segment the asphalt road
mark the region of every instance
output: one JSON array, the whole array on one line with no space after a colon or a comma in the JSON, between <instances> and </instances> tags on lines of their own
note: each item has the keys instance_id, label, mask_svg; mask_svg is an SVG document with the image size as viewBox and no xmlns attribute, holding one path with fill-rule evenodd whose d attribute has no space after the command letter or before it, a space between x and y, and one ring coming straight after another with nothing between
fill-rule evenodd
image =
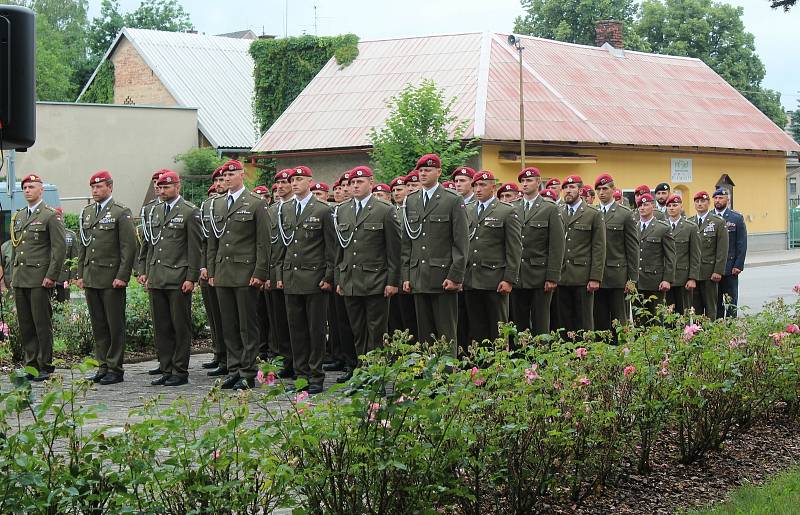
<instances>
[{"instance_id":1,"label":"asphalt road","mask_svg":"<svg viewBox=\"0 0 800 515\"><path fill-rule=\"evenodd\" d=\"M794 302L798 297L792 290L793 286L800 283L800 263L791 263L779 265L746 268L740 276L739 287L739 305L749 307L750 311L761 311L766 302L782 297L788 302Z\"/></svg>"}]
</instances>

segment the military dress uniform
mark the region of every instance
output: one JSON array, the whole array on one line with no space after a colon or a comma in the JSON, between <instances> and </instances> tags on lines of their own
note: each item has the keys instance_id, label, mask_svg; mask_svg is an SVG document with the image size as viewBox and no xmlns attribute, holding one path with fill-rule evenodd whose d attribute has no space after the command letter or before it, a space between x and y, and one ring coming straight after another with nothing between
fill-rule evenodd
<instances>
[{"instance_id":1,"label":"military dress uniform","mask_svg":"<svg viewBox=\"0 0 800 515\"><path fill-rule=\"evenodd\" d=\"M544 292L545 280L560 284L565 246L565 229L558 206L552 201L538 194L528 207L524 198L516 203L521 222L521 243L522 249L519 279L511 294L514 308L511 317L519 331L530 329L533 335L547 334L550 329L550 315L553 292Z\"/></svg>"},{"instance_id":2,"label":"military dress uniform","mask_svg":"<svg viewBox=\"0 0 800 515\"><path fill-rule=\"evenodd\" d=\"M719 284L718 291L717 318L728 316L737 317L738 295L738 275L733 275L732 269L736 268L740 270L744 269L747 246L747 230L744 218L739 212L726 208L722 213L714 212L724 220L729 238L727 258L723 277ZM730 304L725 308L724 302L724 295L730 295Z\"/></svg>"},{"instance_id":3,"label":"military dress uniform","mask_svg":"<svg viewBox=\"0 0 800 515\"><path fill-rule=\"evenodd\" d=\"M78 237L72 230L65 228L65 245L66 249L64 262L57 281L55 291L56 291L55 298L56 302L67 302L70 298L70 292L69 281L76 279L76 263L78 251Z\"/></svg>"},{"instance_id":4,"label":"military dress uniform","mask_svg":"<svg viewBox=\"0 0 800 515\"><path fill-rule=\"evenodd\" d=\"M38 370L42 379L55 369L52 365L53 340L52 329L51 289L42 286L44 278L48 278L56 282L64 264L65 248L64 224L61 215L41 201L32 211L27 206L17 211L12 226L12 282L24 355L24 364ZM41 182L38 176L32 175L22 180L23 187L29 181Z\"/></svg>"},{"instance_id":5,"label":"military dress uniform","mask_svg":"<svg viewBox=\"0 0 800 515\"><path fill-rule=\"evenodd\" d=\"M214 351L214 359L209 363L202 366L213 369L207 375L216 376L227 375L227 350L224 333L222 327L222 316L215 286L211 286L207 279L200 279L201 293L209 325ZM208 273L208 262L207 251L208 243L211 233L211 203L218 195L214 193L200 205L202 234L201 243L201 261L200 268Z\"/></svg>"},{"instance_id":6,"label":"military dress uniform","mask_svg":"<svg viewBox=\"0 0 800 515\"><path fill-rule=\"evenodd\" d=\"M271 248L269 272L270 287L268 293L270 300L268 306L270 310L270 321L271 339L276 345L278 354L282 359L283 375L290 377L294 375L294 371L291 342L285 303L284 290L276 288L277 281L280 275L279 271L285 247L281 239L278 223L284 211L289 212L294 211L294 200L285 201L279 199L269 207L271 227ZM288 175L282 178L288 179Z\"/></svg>"},{"instance_id":7,"label":"military dress uniform","mask_svg":"<svg viewBox=\"0 0 800 515\"><path fill-rule=\"evenodd\" d=\"M558 289L559 315L563 328L569 331L594 329L594 293L587 290L588 281L603 282L606 262L606 247L604 223L600 212L595 208L581 201L572 206L566 205L562 208L562 219L566 228L565 233L565 257L562 269L561 284Z\"/></svg>"},{"instance_id":8,"label":"military dress uniform","mask_svg":"<svg viewBox=\"0 0 800 515\"><path fill-rule=\"evenodd\" d=\"M668 219L675 244L676 260L674 280L667 295L667 303L675 306L675 313L683 313L692 306L692 291L685 288L686 283L691 279L697 282L699 278L699 274L701 255L697 224L682 216L676 223Z\"/></svg>"},{"instance_id":9,"label":"military dress uniform","mask_svg":"<svg viewBox=\"0 0 800 515\"><path fill-rule=\"evenodd\" d=\"M635 284L639 277L640 244L638 228L631 215L632 210L613 200L609 206L597 206L605 225L606 251L605 267L601 287L595 294L594 311L595 330L612 330L614 319L624 324L627 319L626 310L625 288L628 283Z\"/></svg>"},{"instance_id":10,"label":"military dress uniform","mask_svg":"<svg viewBox=\"0 0 800 515\"><path fill-rule=\"evenodd\" d=\"M451 352L455 356L457 352L458 297L456 291L444 291L443 282L448 279L457 284L463 284L469 243L468 224L465 206L461 197L452 191L438 185L429 193L422 189L413 193L406 198L402 236L402 280L410 282L411 291L414 296L419 340L430 342L432 336L436 338L443 337L452 342Z\"/></svg>"},{"instance_id":11,"label":"military dress uniform","mask_svg":"<svg viewBox=\"0 0 800 515\"><path fill-rule=\"evenodd\" d=\"M390 300L390 322L389 329L392 333L396 330L403 331L407 330L411 336L417 336L419 333L417 329L417 320L413 294L404 292L401 285L399 294L394 296ZM401 247L404 228L404 208L400 205L395 205L394 207L401 230Z\"/></svg>"},{"instance_id":12,"label":"military dress uniform","mask_svg":"<svg viewBox=\"0 0 800 515\"><path fill-rule=\"evenodd\" d=\"M718 288L718 282L712 281L710 276L714 273L724 275L728 252L729 240L724 220L716 215L709 211L700 219L697 214L689 219L697 225L701 252L701 257L697 287L694 293L693 303L696 314L704 314L712 319L717 318Z\"/></svg>"},{"instance_id":13,"label":"military dress uniform","mask_svg":"<svg viewBox=\"0 0 800 515\"><path fill-rule=\"evenodd\" d=\"M114 279L129 283L136 256L136 235L130 210L110 197L101 203L93 203L84 208L81 214L81 225L77 277L83 282L95 343L95 356L100 366L94 379L102 383L115 382L122 379L125 344L126 302L126 287L113 288ZM93 183L111 179L110 174L101 172L92 177Z\"/></svg>"},{"instance_id":14,"label":"military dress uniform","mask_svg":"<svg viewBox=\"0 0 800 515\"><path fill-rule=\"evenodd\" d=\"M670 230L670 225L652 217L647 223L640 221L640 262L637 286L637 293L641 296L639 301L640 305L648 314L644 319L644 323L651 323L656 313L656 306L664 302L665 292L659 290L660 283L665 281L672 284L675 278L676 253L674 240Z\"/></svg>"},{"instance_id":15,"label":"military dress uniform","mask_svg":"<svg viewBox=\"0 0 800 515\"><path fill-rule=\"evenodd\" d=\"M389 299L383 295L386 286L400 287L400 228L396 213L392 205L371 195L360 201L354 198L338 209L336 224L337 237L339 244L337 251L337 280L352 328L357 355L362 355L381 346L383 337L388 331Z\"/></svg>"},{"instance_id":16,"label":"military dress uniform","mask_svg":"<svg viewBox=\"0 0 800 515\"><path fill-rule=\"evenodd\" d=\"M320 287L321 281L333 285L336 245L331 209L327 203L319 201L310 191L306 199L295 199L294 203L283 206L293 208L283 210L281 220L281 236L284 248L280 267L278 271L278 280L283 282L287 317L289 328L294 372L298 378L306 379L312 392L321 390L325 376L322 366L325 350L325 329L328 298ZM306 167L296 167L293 175L311 176L311 170Z\"/></svg>"},{"instance_id":17,"label":"military dress uniform","mask_svg":"<svg viewBox=\"0 0 800 515\"><path fill-rule=\"evenodd\" d=\"M328 299L327 315L328 329L328 343L332 362L323 364L323 370L328 371L342 370L346 373L344 377L349 379L348 375L358 364L358 355L353 328L344 298L336 294L336 287L340 284L336 267L334 273L334 279L332 291L324 293ZM353 201L349 200L332 207L332 213L335 218L339 209ZM351 172L346 172L346 176Z\"/></svg>"},{"instance_id":18,"label":"military dress uniform","mask_svg":"<svg viewBox=\"0 0 800 515\"><path fill-rule=\"evenodd\" d=\"M211 220L211 233L207 247L208 277L213 279L222 318L222 328L226 346L228 376L221 386L226 389L239 389L252 387L257 373L256 363L260 345L257 311L257 305L260 289L249 285L252 277L266 282L268 274L270 247L270 220L267 201L243 186L239 191L217 196L210 202ZM241 170L242 165L237 162L229 161L226 165L232 170Z\"/></svg>"},{"instance_id":19,"label":"military dress uniform","mask_svg":"<svg viewBox=\"0 0 800 515\"><path fill-rule=\"evenodd\" d=\"M480 343L487 339L492 341L498 337L498 322L509 322L509 293L497 293L498 285L503 281L510 283L512 287L518 283L521 255L521 224L518 212L512 205L494 198L484 204L476 200L468 205L466 209L468 217L470 242L464 281L464 290L469 318L469 339ZM474 177L479 180L489 174L479 171Z\"/></svg>"},{"instance_id":20,"label":"military dress uniform","mask_svg":"<svg viewBox=\"0 0 800 515\"><path fill-rule=\"evenodd\" d=\"M201 234L199 209L179 196L173 203L163 202L154 212L152 219L152 234L147 250L146 265L147 285L151 295L154 314L153 320L155 343L160 369L164 375L161 380L168 385L183 383L187 377L192 336L192 290L185 292L181 290L185 281L196 283L199 278L201 259ZM179 181L178 174L163 173L158 185Z\"/></svg>"}]
</instances>

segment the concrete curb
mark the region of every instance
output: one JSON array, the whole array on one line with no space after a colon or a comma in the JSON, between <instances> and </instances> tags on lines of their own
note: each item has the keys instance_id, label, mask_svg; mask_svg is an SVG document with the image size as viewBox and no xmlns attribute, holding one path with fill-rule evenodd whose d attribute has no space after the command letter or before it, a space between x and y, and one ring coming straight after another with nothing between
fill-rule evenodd
<instances>
[{"instance_id":1,"label":"concrete curb","mask_svg":"<svg viewBox=\"0 0 800 515\"><path fill-rule=\"evenodd\" d=\"M763 261L752 263L745 262L745 269L749 268L753 268L767 266L772 266L779 265L796 263L800 262L800 256L792 257L767 261Z\"/></svg>"}]
</instances>

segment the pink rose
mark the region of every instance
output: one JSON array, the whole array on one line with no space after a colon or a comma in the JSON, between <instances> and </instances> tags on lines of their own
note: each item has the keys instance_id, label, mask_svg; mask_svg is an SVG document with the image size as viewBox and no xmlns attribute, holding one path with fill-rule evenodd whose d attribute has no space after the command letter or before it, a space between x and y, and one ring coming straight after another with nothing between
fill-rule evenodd
<instances>
[{"instance_id":1,"label":"pink rose","mask_svg":"<svg viewBox=\"0 0 800 515\"><path fill-rule=\"evenodd\" d=\"M530 368L525 369L524 373L527 384L532 384L533 380L540 379L540 376L537 371L538 365L539 364L533 363Z\"/></svg>"},{"instance_id":2,"label":"pink rose","mask_svg":"<svg viewBox=\"0 0 800 515\"><path fill-rule=\"evenodd\" d=\"M217 449L216 449L212 451L211 455L213 460L217 460L220 456L221 454L219 450Z\"/></svg>"},{"instance_id":3,"label":"pink rose","mask_svg":"<svg viewBox=\"0 0 800 515\"><path fill-rule=\"evenodd\" d=\"M792 334L796 334L800 333L800 327L796 324L788 324L786 327L785 331L788 333Z\"/></svg>"},{"instance_id":4,"label":"pink rose","mask_svg":"<svg viewBox=\"0 0 800 515\"><path fill-rule=\"evenodd\" d=\"M629 379L632 375L636 373L636 368L634 365L630 365L626 367L625 367L623 371L623 374L626 379Z\"/></svg>"},{"instance_id":5,"label":"pink rose","mask_svg":"<svg viewBox=\"0 0 800 515\"><path fill-rule=\"evenodd\" d=\"M309 395L307 391L302 391L296 395L294 402L296 403L300 403L308 399Z\"/></svg>"},{"instance_id":6,"label":"pink rose","mask_svg":"<svg viewBox=\"0 0 800 515\"><path fill-rule=\"evenodd\" d=\"M798 284L796 284L793 288L793 292L800 295L800 283Z\"/></svg>"},{"instance_id":7,"label":"pink rose","mask_svg":"<svg viewBox=\"0 0 800 515\"><path fill-rule=\"evenodd\" d=\"M379 422L379 423L381 426L387 429L391 428L391 424L390 420L386 419L384 419Z\"/></svg>"},{"instance_id":8,"label":"pink rose","mask_svg":"<svg viewBox=\"0 0 800 515\"><path fill-rule=\"evenodd\" d=\"M484 384L486 380L478 376L479 372L479 370L477 367L473 367L470 372L470 377L472 381L476 386L480 386Z\"/></svg>"},{"instance_id":9,"label":"pink rose","mask_svg":"<svg viewBox=\"0 0 800 515\"><path fill-rule=\"evenodd\" d=\"M779 332L775 333L770 333L769 336L773 338L773 341L775 345L781 345L782 341L785 337L789 336L790 333L786 332Z\"/></svg>"},{"instance_id":10,"label":"pink rose","mask_svg":"<svg viewBox=\"0 0 800 515\"><path fill-rule=\"evenodd\" d=\"M588 351L585 347L580 347L576 349L575 354L576 352L576 357L581 359L583 358L587 355Z\"/></svg>"},{"instance_id":11,"label":"pink rose","mask_svg":"<svg viewBox=\"0 0 800 515\"><path fill-rule=\"evenodd\" d=\"M702 331L702 327L700 325L692 323L685 326L683 333L683 337L685 341L689 341L693 339L693 338L698 332Z\"/></svg>"},{"instance_id":12,"label":"pink rose","mask_svg":"<svg viewBox=\"0 0 800 515\"><path fill-rule=\"evenodd\" d=\"M369 405L369 406L367 410L369 421L376 421L377 419L377 415L381 407L380 403L374 402Z\"/></svg>"},{"instance_id":13,"label":"pink rose","mask_svg":"<svg viewBox=\"0 0 800 515\"><path fill-rule=\"evenodd\" d=\"M10 333L10 329L6 322L0 322L0 332L6 337L8 337Z\"/></svg>"},{"instance_id":14,"label":"pink rose","mask_svg":"<svg viewBox=\"0 0 800 515\"><path fill-rule=\"evenodd\" d=\"M263 385L265 381L265 376L262 370L258 370L256 377L256 380L258 383Z\"/></svg>"},{"instance_id":15,"label":"pink rose","mask_svg":"<svg viewBox=\"0 0 800 515\"><path fill-rule=\"evenodd\" d=\"M588 386L592 383L590 381L587 377L583 377L579 380L579 384L582 386Z\"/></svg>"}]
</instances>

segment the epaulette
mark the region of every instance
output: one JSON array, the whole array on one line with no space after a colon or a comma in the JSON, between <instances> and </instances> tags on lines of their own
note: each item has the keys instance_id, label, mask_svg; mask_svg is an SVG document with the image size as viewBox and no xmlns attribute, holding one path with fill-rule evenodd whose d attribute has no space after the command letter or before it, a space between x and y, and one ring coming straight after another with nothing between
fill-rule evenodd
<instances>
[{"instance_id":1,"label":"epaulette","mask_svg":"<svg viewBox=\"0 0 800 515\"><path fill-rule=\"evenodd\" d=\"M654 218L655 221L663 225L667 228L669 229L670 228L670 224L663 220L659 220Z\"/></svg>"},{"instance_id":2,"label":"epaulette","mask_svg":"<svg viewBox=\"0 0 800 515\"><path fill-rule=\"evenodd\" d=\"M389 206L390 206L394 205L392 204L388 201L375 197L375 200Z\"/></svg>"},{"instance_id":3,"label":"epaulette","mask_svg":"<svg viewBox=\"0 0 800 515\"><path fill-rule=\"evenodd\" d=\"M184 199L184 203L191 209L199 209L196 205L189 201Z\"/></svg>"},{"instance_id":4,"label":"epaulette","mask_svg":"<svg viewBox=\"0 0 800 515\"><path fill-rule=\"evenodd\" d=\"M618 201L614 204L616 204L616 206L622 208L623 211L632 211L632 209Z\"/></svg>"},{"instance_id":5,"label":"epaulette","mask_svg":"<svg viewBox=\"0 0 800 515\"><path fill-rule=\"evenodd\" d=\"M711 212L708 213L709 217L717 218L716 219L724 223L725 221L725 219L715 213Z\"/></svg>"},{"instance_id":6,"label":"epaulette","mask_svg":"<svg viewBox=\"0 0 800 515\"><path fill-rule=\"evenodd\" d=\"M263 200L261 196L257 194L252 191L248 190L248 192L252 198L256 199L257 200Z\"/></svg>"},{"instance_id":7,"label":"epaulette","mask_svg":"<svg viewBox=\"0 0 800 515\"><path fill-rule=\"evenodd\" d=\"M584 204L587 208L591 208L592 209L598 213L600 212L598 208L593 205L587 204L589 203L584 202Z\"/></svg>"},{"instance_id":8,"label":"epaulette","mask_svg":"<svg viewBox=\"0 0 800 515\"><path fill-rule=\"evenodd\" d=\"M511 208L515 207L514 206L512 203L497 199L500 204L503 204ZM518 201L514 201L512 202L516 202Z\"/></svg>"}]
</instances>

